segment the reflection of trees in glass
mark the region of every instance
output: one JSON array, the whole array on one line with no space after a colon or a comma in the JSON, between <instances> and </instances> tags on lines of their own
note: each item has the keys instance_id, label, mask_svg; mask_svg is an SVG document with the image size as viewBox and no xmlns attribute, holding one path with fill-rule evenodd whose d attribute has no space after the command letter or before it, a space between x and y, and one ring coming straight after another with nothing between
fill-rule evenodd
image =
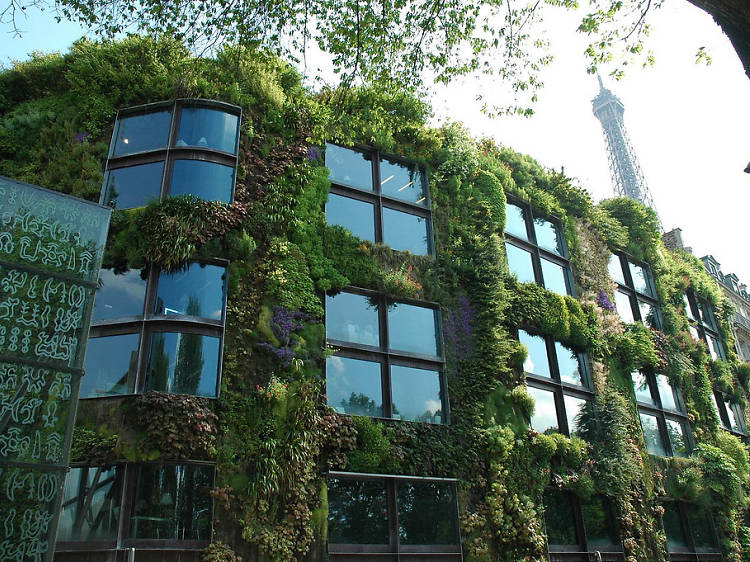
<instances>
[{"instance_id":1,"label":"reflection of trees in glass","mask_svg":"<svg viewBox=\"0 0 750 562\"><path fill-rule=\"evenodd\" d=\"M374 417L378 417L382 416L382 408L373 400L363 393L356 393L352 392L348 400L341 399L341 405L345 413L357 415L361 415Z\"/></svg>"},{"instance_id":2,"label":"reflection of trees in glass","mask_svg":"<svg viewBox=\"0 0 750 562\"><path fill-rule=\"evenodd\" d=\"M588 546L616 545L618 541L616 522L614 519L611 508L606 499L600 496L595 496L586 501L581 500L581 508L585 527Z\"/></svg>"},{"instance_id":3,"label":"reflection of trees in glass","mask_svg":"<svg viewBox=\"0 0 750 562\"><path fill-rule=\"evenodd\" d=\"M204 363L202 345L204 336L197 334L188 334L182 333L180 336L174 373L173 391L182 393L197 394ZM188 303L187 310L188 315L199 315L200 309L200 302L191 296Z\"/></svg>"},{"instance_id":4,"label":"reflection of trees in glass","mask_svg":"<svg viewBox=\"0 0 750 562\"><path fill-rule=\"evenodd\" d=\"M161 390L167 390L169 378L169 357L165 349L166 342L165 341L166 334L162 332L157 332L152 335L150 356L149 363L150 370L149 375L149 385L150 389Z\"/></svg>"},{"instance_id":5,"label":"reflection of trees in glass","mask_svg":"<svg viewBox=\"0 0 750 562\"><path fill-rule=\"evenodd\" d=\"M330 478L328 484L329 518L329 542L335 544L389 544L388 513L385 484L383 480L355 480Z\"/></svg>"},{"instance_id":6,"label":"reflection of trees in glass","mask_svg":"<svg viewBox=\"0 0 750 562\"><path fill-rule=\"evenodd\" d=\"M72 468L66 480L58 536L58 541L79 540L112 539L116 538L121 488L121 474L117 468L107 469L100 467L84 467L82 468Z\"/></svg>"},{"instance_id":7,"label":"reflection of trees in glass","mask_svg":"<svg viewBox=\"0 0 750 562\"><path fill-rule=\"evenodd\" d=\"M457 512L456 500L453 487L448 484L433 482L402 482L398 485L398 495L399 531L401 543L411 545L431 545L458 544Z\"/></svg>"},{"instance_id":8,"label":"reflection of trees in glass","mask_svg":"<svg viewBox=\"0 0 750 562\"><path fill-rule=\"evenodd\" d=\"M571 498L569 493L556 490L549 490L544 493L545 520L549 544L560 545L571 545L578 544L578 539L575 526L575 517Z\"/></svg>"},{"instance_id":9,"label":"reflection of trees in glass","mask_svg":"<svg viewBox=\"0 0 750 562\"><path fill-rule=\"evenodd\" d=\"M670 442L673 452L676 456L688 456L687 444L684 436L682 424L672 420L667 420L666 426Z\"/></svg>"}]
</instances>

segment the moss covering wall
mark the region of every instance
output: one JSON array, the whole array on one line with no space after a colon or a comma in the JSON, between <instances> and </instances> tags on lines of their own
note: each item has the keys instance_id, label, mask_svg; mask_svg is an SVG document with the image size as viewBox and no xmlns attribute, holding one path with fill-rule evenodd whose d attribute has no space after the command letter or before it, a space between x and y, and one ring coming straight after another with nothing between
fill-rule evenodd
<instances>
[{"instance_id":1,"label":"moss covering wall","mask_svg":"<svg viewBox=\"0 0 750 562\"><path fill-rule=\"evenodd\" d=\"M114 212L106 260L108 265L139 267L146 261L173 270L195 255L227 258L230 268L221 395L217 401L159 395L85 402L80 408L73 460L106 464L117 460L216 459L215 540L204 560L287 560L323 557L328 503L324 475L328 469L458 478L464 556L467 561L544 560L547 553L540 494L551 485L585 496L602 493L613 501L628 562L667 560L657 498L667 495L712 506L726 561L749 559L750 529L742 526L749 467L746 447L720 428L709 398L713 386L745 405L748 377L732 351L729 304L695 257L665 250L654 213L632 200L610 199L597 205L566 176L544 169L531 158L471 137L458 123L428 128L429 107L405 94L363 89L309 93L290 65L259 52L226 47L213 59L194 58L177 42L132 37L117 43L78 42L67 55L39 55L0 74L0 174L97 201L116 108L175 98L213 98L243 106L236 198L231 206L178 196L140 209ZM445 425L377 421L334 414L324 400L325 329L322 320L324 295L352 285L439 303L442 313L451 424ZM326 139L361 144L406 157L424 166L429 175L436 249L435 257L415 256L357 239L340 227L327 227L323 210L330 186L319 148ZM525 388L522 366L526 351L511 335L518 326L588 351L593 364L595 406L583 422L582 438L537 434L527 424L534 405ZM579 298L562 297L509 275L503 244L506 194L527 202L543 214L557 217L563 225ZM682 389L697 448L689 459L657 459L646 454L629 373L637 369L658 370ZM622 323L606 305L615 288L607 273L607 258L614 249L650 263L664 319L662 332ZM704 345L691 340L681 298L687 287L713 304L728 360L712 361ZM178 437L170 442L160 437L158 429L169 423Z\"/></svg>"}]
</instances>

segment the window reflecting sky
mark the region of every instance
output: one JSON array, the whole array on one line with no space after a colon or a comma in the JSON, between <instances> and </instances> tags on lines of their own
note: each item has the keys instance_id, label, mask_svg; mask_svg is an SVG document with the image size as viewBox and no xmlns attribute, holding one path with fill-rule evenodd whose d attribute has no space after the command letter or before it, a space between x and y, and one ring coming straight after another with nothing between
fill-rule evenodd
<instances>
[{"instance_id":1,"label":"window reflecting sky","mask_svg":"<svg viewBox=\"0 0 750 562\"><path fill-rule=\"evenodd\" d=\"M120 335L92 338L88 341L84 368L86 373L81 379L79 394L81 398L96 397L132 393L136 368L139 339L139 334L125 334Z\"/></svg>"},{"instance_id":2,"label":"window reflecting sky","mask_svg":"<svg viewBox=\"0 0 750 562\"><path fill-rule=\"evenodd\" d=\"M132 269L116 274L113 269L101 269L99 278L101 286L96 293L93 315L92 320L101 320L132 316L143 316L146 288L146 279L140 270Z\"/></svg>"},{"instance_id":3,"label":"window reflecting sky","mask_svg":"<svg viewBox=\"0 0 750 562\"><path fill-rule=\"evenodd\" d=\"M105 203L113 205L117 209L125 209L141 207L153 201L158 201L160 197L164 162L155 162L146 164L114 169L109 171L107 177L107 198Z\"/></svg>"},{"instance_id":4,"label":"window reflecting sky","mask_svg":"<svg viewBox=\"0 0 750 562\"><path fill-rule=\"evenodd\" d=\"M442 405L440 393L440 380L438 371L395 365L391 365L391 380L393 415L396 419L442 423Z\"/></svg>"},{"instance_id":5,"label":"window reflecting sky","mask_svg":"<svg viewBox=\"0 0 750 562\"><path fill-rule=\"evenodd\" d=\"M549 365L549 361L545 341L541 336L531 335L523 330L519 330L519 341L528 349L528 354L524 364L524 372L533 373L540 376L551 377L551 373Z\"/></svg>"},{"instance_id":6,"label":"window reflecting sky","mask_svg":"<svg viewBox=\"0 0 750 562\"><path fill-rule=\"evenodd\" d=\"M565 394L564 397L564 403L569 432L572 435L577 433L579 428L579 415L586 404L586 400L584 399Z\"/></svg>"},{"instance_id":7,"label":"window reflecting sky","mask_svg":"<svg viewBox=\"0 0 750 562\"><path fill-rule=\"evenodd\" d=\"M146 114L124 117L119 120L113 152L113 156L120 156L167 147L171 121L171 110L166 110Z\"/></svg>"},{"instance_id":8,"label":"window reflecting sky","mask_svg":"<svg viewBox=\"0 0 750 562\"><path fill-rule=\"evenodd\" d=\"M365 296L356 294L342 292L335 296L326 296L326 334L328 338L376 347L380 345L378 309L376 302Z\"/></svg>"},{"instance_id":9,"label":"window reflecting sky","mask_svg":"<svg viewBox=\"0 0 750 562\"><path fill-rule=\"evenodd\" d=\"M630 271L633 283L633 286L636 291L649 296L653 296L648 283L646 272L644 268L631 262L629 262Z\"/></svg>"},{"instance_id":10,"label":"window reflecting sky","mask_svg":"<svg viewBox=\"0 0 750 562\"><path fill-rule=\"evenodd\" d=\"M225 203L230 203L232 199L234 172L233 167L208 161L178 159L174 161L172 179L169 192L170 196L189 194L194 195L207 201L219 201Z\"/></svg>"},{"instance_id":11,"label":"window reflecting sky","mask_svg":"<svg viewBox=\"0 0 750 562\"><path fill-rule=\"evenodd\" d=\"M370 156L354 150L341 147L331 144L326 144L325 163L330 172L329 178L332 183L362 189L368 191L373 191L372 174L372 164Z\"/></svg>"},{"instance_id":12,"label":"window reflecting sky","mask_svg":"<svg viewBox=\"0 0 750 562\"><path fill-rule=\"evenodd\" d=\"M531 419L531 427L539 433L555 432L559 431L554 395L552 392L534 387L527 387L528 394L535 400L535 409Z\"/></svg>"},{"instance_id":13,"label":"window reflecting sky","mask_svg":"<svg viewBox=\"0 0 750 562\"><path fill-rule=\"evenodd\" d=\"M190 333L170 332L154 332L151 337L151 342L146 373L146 390L157 390L167 392L211 397L216 396L220 341L218 337Z\"/></svg>"},{"instance_id":14,"label":"window reflecting sky","mask_svg":"<svg viewBox=\"0 0 750 562\"><path fill-rule=\"evenodd\" d=\"M381 192L385 195L411 202L426 205L426 199L423 187L423 180L422 175L416 166L408 166L399 162L385 158L381 158L380 163Z\"/></svg>"},{"instance_id":15,"label":"window reflecting sky","mask_svg":"<svg viewBox=\"0 0 750 562\"><path fill-rule=\"evenodd\" d=\"M611 254L609 258L608 267L609 274L611 279L625 286L625 279L623 273L619 256Z\"/></svg>"},{"instance_id":16,"label":"window reflecting sky","mask_svg":"<svg viewBox=\"0 0 750 562\"><path fill-rule=\"evenodd\" d=\"M536 218L534 221L534 227L538 246L544 249L555 253L559 255L564 255L562 241L558 227L549 221L541 218Z\"/></svg>"},{"instance_id":17,"label":"window reflecting sky","mask_svg":"<svg viewBox=\"0 0 750 562\"><path fill-rule=\"evenodd\" d=\"M374 212L374 204L331 193L329 196L326 206L326 216L327 224L334 226L337 225L344 227L354 235L364 240L375 241Z\"/></svg>"},{"instance_id":18,"label":"window reflecting sky","mask_svg":"<svg viewBox=\"0 0 750 562\"><path fill-rule=\"evenodd\" d=\"M519 282L530 283L534 283L535 279L531 254L527 251L517 246L506 242L505 245L509 268L511 274L515 274Z\"/></svg>"},{"instance_id":19,"label":"window reflecting sky","mask_svg":"<svg viewBox=\"0 0 750 562\"><path fill-rule=\"evenodd\" d=\"M656 374L656 380L663 409L668 409L677 410L677 405L675 399L674 392L670 384L667 376L660 374Z\"/></svg>"},{"instance_id":20,"label":"window reflecting sky","mask_svg":"<svg viewBox=\"0 0 750 562\"><path fill-rule=\"evenodd\" d=\"M438 341L436 329L436 313L434 309L402 303L390 302L388 306L389 349L438 356Z\"/></svg>"},{"instance_id":21,"label":"window reflecting sky","mask_svg":"<svg viewBox=\"0 0 750 562\"><path fill-rule=\"evenodd\" d=\"M582 373L579 354L571 350L559 342L555 341L555 346L560 375L561 381L579 386L583 386Z\"/></svg>"},{"instance_id":22,"label":"window reflecting sky","mask_svg":"<svg viewBox=\"0 0 750 562\"><path fill-rule=\"evenodd\" d=\"M235 154L237 149L237 130L239 122L239 116L227 113L221 110L201 107L182 107L179 130L174 146L194 146L214 149Z\"/></svg>"},{"instance_id":23,"label":"window reflecting sky","mask_svg":"<svg viewBox=\"0 0 750 562\"><path fill-rule=\"evenodd\" d=\"M222 266L192 262L185 270L173 272L160 272L154 314L195 316L217 320L222 320L226 269Z\"/></svg>"},{"instance_id":24,"label":"window reflecting sky","mask_svg":"<svg viewBox=\"0 0 750 562\"><path fill-rule=\"evenodd\" d=\"M631 373L635 395L638 402L654 405L656 404L652 397L649 387L648 378L642 372L635 371Z\"/></svg>"},{"instance_id":25,"label":"window reflecting sky","mask_svg":"<svg viewBox=\"0 0 750 562\"><path fill-rule=\"evenodd\" d=\"M383 208L383 242L395 250L408 251L416 255L428 255L428 234L426 218L384 207Z\"/></svg>"},{"instance_id":26,"label":"window reflecting sky","mask_svg":"<svg viewBox=\"0 0 750 562\"><path fill-rule=\"evenodd\" d=\"M615 307L622 321L626 323L634 323L634 317L629 296L626 293L616 290L614 294L615 300Z\"/></svg>"},{"instance_id":27,"label":"window reflecting sky","mask_svg":"<svg viewBox=\"0 0 750 562\"><path fill-rule=\"evenodd\" d=\"M328 400L328 404L340 413L378 417L383 417L381 367L380 363L338 356L333 356L326 359L326 392Z\"/></svg>"},{"instance_id":28,"label":"window reflecting sky","mask_svg":"<svg viewBox=\"0 0 750 562\"><path fill-rule=\"evenodd\" d=\"M660 432L659 432L657 419L655 416L641 412L640 417L647 449L650 454L661 456L666 456L666 451Z\"/></svg>"},{"instance_id":29,"label":"window reflecting sky","mask_svg":"<svg viewBox=\"0 0 750 562\"><path fill-rule=\"evenodd\" d=\"M544 258L541 258L541 266L545 289L554 292L563 296L569 294L565 280L565 273L563 267L555 263L549 261Z\"/></svg>"},{"instance_id":30,"label":"window reflecting sky","mask_svg":"<svg viewBox=\"0 0 750 562\"><path fill-rule=\"evenodd\" d=\"M528 236L526 226L525 214L522 208L516 205L510 203L506 203L506 215L505 232L509 233L522 239L528 240Z\"/></svg>"}]
</instances>

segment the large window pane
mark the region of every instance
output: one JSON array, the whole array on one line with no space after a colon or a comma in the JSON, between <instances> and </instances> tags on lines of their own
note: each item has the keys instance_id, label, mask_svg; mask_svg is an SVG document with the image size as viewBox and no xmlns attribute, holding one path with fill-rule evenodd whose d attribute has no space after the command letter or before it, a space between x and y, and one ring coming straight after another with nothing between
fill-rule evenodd
<instances>
[{"instance_id":1,"label":"large window pane","mask_svg":"<svg viewBox=\"0 0 750 562\"><path fill-rule=\"evenodd\" d=\"M614 294L616 310L622 321L628 323L633 323L635 320L631 304L630 297L625 293L616 290Z\"/></svg>"},{"instance_id":2,"label":"large window pane","mask_svg":"<svg viewBox=\"0 0 750 562\"><path fill-rule=\"evenodd\" d=\"M611 279L625 286L625 280L621 264L620 257L611 253L608 263L608 268L609 274Z\"/></svg>"},{"instance_id":3,"label":"large window pane","mask_svg":"<svg viewBox=\"0 0 750 562\"><path fill-rule=\"evenodd\" d=\"M534 283L535 279L531 253L507 242L505 244L506 252L510 273L515 275L519 282L528 283Z\"/></svg>"},{"instance_id":4,"label":"large window pane","mask_svg":"<svg viewBox=\"0 0 750 562\"><path fill-rule=\"evenodd\" d=\"M615 520L613 516L609 502L599 496L593 496L587 501L581 501L581 507L586 535L587 545L591 551L593 547L608 546L614 546L619 544L619 539Z\"/></svg>"},{"instance_id":5,"label":"large window pane","mask_svg":"<svg viewBox=\"0 0 750 562\"><path fill-rule=\"evenodd\" d=\"M424 181L421 173L416 166L408 166L399 162L390 160L386 158L381 158L380 163L381 190L382 194L414 203L425 204L426 200L426 196L424 192Z\"/></svg>"},{"instance_id":6,"label":"large window pane","mask_svg":"<svg viewBox=\"0 0 750 562\"><path fill-rule=\"evenodd\" d=\"M567 383L582 386L584 385L582 374L583 370L581 365L582 355L571 350L559 342L555 342L555 347L559 369L560 377L561 381Z\"/></svg>"},{"instance_id":7,"label":"large window pane","mask_svg":"<svg viewBox=\"0 0 750 562\"><path fill-rule=\"evenodd\" d=\"M383 223L383 242L394 250L403 251L408 251L416 255L425 255L429 253L428 241L427 218L384 207L382 211Z\"/></svg>"},{"instance_id":8,"label":"large window pane","mask_svg":"<svg viewBox=\"0 0 750 562\"><path fill-rule=\"evenodd\" d=\"M566 416L570 435L578 434L579 427L580 415L586 405L587 401L584 399L569 395L564 395L564 403Z\"/></svg>"},{"instance_id":9,"label":"large window pane","mask_svg":"<svg viewBox=\"0 0 750 562\"><path fill-rule=\"evenodd\" d=\"M331 144L326 144L325 160L326 166L330 172L329 178L331 183L358 188L369 191L373 191L372 174L372 167L371 156L358 151L341 147Z\"/></svg>"},{"instance_id":10,"label":"large window pane","mask_svg":"<svg viewBox=\"0 0 750 562\"><path fill-rule=\"evenodd\" d=\"M559 431L554 393L550 391L545 390L534 387L527 387L528 394L535 400L535 409L531 419L531 427L539 433L553 433Z\"/></svg>"},{"instance_id":11,"label":"large window pane","mask_svg":"<svg viewBox=\"0 0 750 562\"><path fill-rule=\"evenodd\" d=\"M628 262L634 289L639 292L650 296L654 296L649 284L646 270L642 267L631 262Z\"/></svg>"},{"instance_id":12,"label":"large window pane","mask_svg":"<svg viewBox=\"0 0 750 562\"><path fill-rule=\"evenodd\" d=\"M666 419L666 426L673 454L679 457L687 457L689 453L685 427L681 422L670 419Z\"/></svg>"},{"instance_id":13,"label":"large window pane","mask_svg":"<svg viewBox=\"0 0 750 562\"><path fill-rule=\"evenodd\" d=\"M688 524L691 531L696 549L699 550L713 552L718 552L718 542L710 514L705 510L696 505L690 504L686 504Z\"/></svg>"},{"instance_id":14,"label":"large window pane","mask_svg":"<svg viewBox=\"0 0 750 562\"><path fill-rule=\"evenodd\" d=\"M151 340L147 368L146 390L156 390L179 394L188 394L211 397L216 396L220 341L218 337L191 333L171 332L156 332L151 335Z\"/></svg>"},{"instance_id":15,"label":"large window pane","mask_svg":"<svg viewBox=\"0 0 750 562\"><path fill-rule=\"evenodd\" d=\"M678 410L677 403L676 403L674 390L670 384L667 376L660 374L656 374L656 380L658 389L661 400L662 406L665 409Z\"/></svg>"},{"instance_id":16,"label":"large window pane","mask_svg":"<svg viewBox=\"0 0 750 562\"><path fill-rule=\"evenodd\" d=\"M709 328L715 330L716 328L712 311L712 309L709 303L703 299L698 299L700 318L702 323Z\"/></svg>"},{"instance_id":17,"label":"large window pane","mask_svg":"<svg viewBox=\"0 0 750 562\"><path fill-rule=\"evenodd\" d=\"M378 417L383 417L382 398L382 386L381 367L380 363L338 356L327 357L326 366L326 392L329 405L340 413Z\"/></svg>"},{"instance_id":18,"label":"large window pane","mask_svg":"<svg viewBox=\"0 0 750 562\"><path fill-rule=\"evenodd\" d=\"M167 148L172 113L168 110L151 113L124 117L118 121L114 147L112 156L116 157L139 152Z\"/></svg>"},{"instance_id":19,"label":"large window pane","mask_svg":"<svg viewBox=\"0 0 750 562\"><path fill-rule=\"evenodd\" d=\"M656 405L651 393L647 376L637 371L635 371L630 373L637 402L640 402L652 405Z\"/></svg>"},{"instance_id":20,"label":"large window pane","mask_svg":"<svg viewBox=\"0 0 750 562\"><path fill-rule=\"evenodd\" d=\"M565 276L565 271L563 267L553 262L549 261L544 258L540 259L543 281L546 289L561 295L568 295L569 293L566 283Z\"/></svg>"},{"instance_id":21,"label":"large window pane","mask_svg":"<svg viewBox=\"0 0 750 562\"><path fill-rule=\"evenodd\" d=\"M144 311L147 272L134 269L117 272L112 269L101 269L99 278L100 286L96 294L92 320L105 320L133 316L142 316Z\"/></svg>"},{"instance_id":22,"label":"large window pane","mask_svg":"<svg viewBox=\"0 0 750 562\"><path fill-rule=\"evenodd\" d=\"M212 502L210 491L213 487L213 467L190 465L138 465L135 486L135 497L130 522L130 538L190 540L209 540L211 533L211 510Z\"/></svg>"},{"instance_id":23,"label":"large window pane","mask_svg":"<svg viewBox=\"0 0 750 562\"><path fill-rule=\"evenodd\" d=\"M575 522L576 518L571 497L569 493L556 490L547 490L544 494L543 502L545 511L544 514L548 540L549 545L578 545L580 541L577 535Z\"/></svg>"},{"instance_id":24,"label":"large window pane","mask_svg":"<svg viewBox=\"0 0 750 562\"><path fill-rule=\"evenodd\" d=\"M437 324L437 311L429 308L390 301L388 305L388 312L389 348L393 350L406 351L426 355L439 356Z\"/></svg>"},{"instance_id":25,"label":"large window pane","mask_svg":"<svg viewBox=\"0 0 750 562\"><path fill-rule=\"evenodd\" d=\"M214 149L235 154L237 149L237 131L240 117L220 110L200 107L184 107L181 113L179 130L175 146L194 146Z\"/></svg>"},{"instance_id":26,"label":"large window pane","mask_svg":"<svg viewBox=\"0 0 750 562\"><path fill-rule=\"evenodd\" d=\"M114 169L108 172L106 190L107 195L105 203L117 209L125 209L141 207L153 201L158 201L160 197L164 163L159 162L145 164Z\"/></svg>"},{"instance_id":27,"label":"large window pane","mask_svg":"<svg viewBox=\"0 0 750 562\"><path fill-rule=\"evenodd\" d=\"M380 345L378 308L377 301L366 296L349 293L341 293L335 296L326 296L326 338L377 347Z\"/></svg>"},{"instance_id":28,"label":"large window pane","mask_svg":"<svg viewBox=\"0 0 750 562\"><path fill-rule=\"evenodd\" d=\"M640 413L641 422L647 449L650 454L661 456L666 456L667 454L658 426L658 422L656 417L652 415L644 413Z\"/></svg>"},{"instance_id":29,"label":"large window pane","mask_svg":"<svg viewBox=\"0 0 750 562\"><path fill-rule=\"evenodd\" d=\"M201 317L218 320L222 319L225 288L226 268L222 266L192 262L183 271L173 272L161 272L159 278L154 313L166 315L181 315Z\"/></svg>"},{"instance_id":30,"label":"large window pane","mask_svg":"<svg viewBox=\"0 0 750 562\"><path fill-rule=\"evenodd\" d=\"M691 306L687 295L683 293L683 300L685 312L687 316L690 320L696 320L695 314L694 314L692 306Z\"/></svg>"},{"instance_id":31,"label":"large window pane","mask_svg":"<svg viewBox=\"0 0 750 562\"><path fill-rule=\"evenodd\" d=\"M397 365L391 365L392 417L396 419L437 423L442 423L442 403L440 387L440 375L438 371Z\"/></svg>"},{"instance_id":32,"label":"large window pane","mask_svg":"<svg viewBox=\"0 0 750 562\"><path fill-rule=\"evenodd\" d=\"M186 160L180 159L174 161L172 179L169 192L169 196L186 195L192 195L208 201L217 201L227 203L231 203L234 177L234 167L212 162L197 160Z\"/></svg>"},{"instance_id":33,"label":"large window pane","mask_svg":"<svg viewBox=\"0 0 750 562\"><path fill-rule=\"evenodd\" d=\"M562 238L558 227L549 221L537 217L534 221L534 226L538 247L554 252L562 256L564 253Z\"/></svg>"},{"instance_id":34,"label":"large window pane","mask_svg":"<svg viewBox=\"0 0 750 562\"><path fill-rule=\"evenodd\" d=\"M708 341L708 349L711 356L713 360L718 360L723 358L723 350L720 343L718 339L709 334L705 334Z\"/></svg>"},{"instance_id":35,"label":"large window pane","mask_svg":"<svg viewBox=\"0 0 750 562\"><path fill-rule=\"evenodd\" d=\"M638 300L638 305L642 322L647 326L654 327L652 328L658 329L659 327L658 317L657 317L655 308L650 304L644 301Z\"/></svg>"},{"instance_id":36,"label":"large window pane","mask_svg":"<svg viewBox=\"0 0 750 562\"><path fill-rule=\"evenodd\" d=\"M134 381L137 365L139 334L124 334L111 336L91 338L88 342L84 368L85 374L80 380L80 398L97 397L133 393Z\"/></svg>"},{"instance_id":37,"label":"large window pane","mask_svg":"<svg viewBox=\"0 0 750 562\"><path fill-rule=\"evenodd\" d=\"M740 432L742 430L732 402L726 399L724 402L726 409L727 414L730 425L730 429Z\"/></svg>"},{"instance_id":38,"label":"large window pane","mask_svg":"<svg viewBox=\"0 0 750 562\"><path fill-rule=\"evenodd\" d=\"M354 235L364 240L375 241L374 212L374 204L335 194L330 194L326 206L326 219L328 224L332 226L338 225L344 227Z\"/></svg>"},{"instance_id":39,"label":"large window pane","mask_svg":"<svg viewBox=\"0 0 750 562\"><path fill-rule=\"evenodd\" d=\"M528 349L528 354L524 364L524 370L525 372L547 377L551 377L549 362L545 340L543 337L532 335L522 330L519 330L519 341Z\"/></svg>"},{"instance_id":40,"label":"large window pane","mask_svg":"<svg viewBox=\"0 0 750 562\"><path fill-rule=\"evenodd\" d=\"M528 240L528 236L526 222L526 216L524 210L518 206L510 203L506 203L506 217L505 232L526 240Z\"/></svg>"},{"instance_id":41,"label":"large window pane","mask_svg":"<svg viewBox=\"0 0 750 562\"><path fill-rule=\"evenodd\" d=\"M57 536L57 541L116 540L121 497L122 473L120 467L72 467L66 476Z\"/></svg>"},{"instance_id":42,"label":"large window pane","mask_svg":"<svg viewBox=\"0 0 750 562\"><path fill-rule=\"evenodd\" d=\"M457 505L454 486L446 483L430 482L399 482L397 496L400 543L404 545L459 545Z\"/></svg>"},{"instance_id":43,"label":"large window pane","mask_svg":"<svg viewBox=\"0 0 750 562\"><path fill-rule=\"evenodd\" d=\"M682 524L681 519L677 505L673 502L666 502L663 506L665 511L663 517L663 524L667 539L667 545L669 552L676 548L687 548L688 544Z\"/></svg>"},{"instance_id":44,"label":"large window pane","mask_svg":"<svg viewBox=\"0 0 750 562\"><path fill-rule=\"evenodd\" d=\"M382 479L370 480L362 480L329 478L328 483L328 539L331 544L389 544L388 515L388 504L385 483Z\"/></svg>"}]
</instances>

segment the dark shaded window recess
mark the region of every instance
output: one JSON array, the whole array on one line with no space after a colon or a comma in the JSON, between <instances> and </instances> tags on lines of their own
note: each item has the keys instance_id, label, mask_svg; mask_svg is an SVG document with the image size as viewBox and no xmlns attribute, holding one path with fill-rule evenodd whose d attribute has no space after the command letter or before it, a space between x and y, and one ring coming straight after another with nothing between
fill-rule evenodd
<instances>
[{"instance_id":1,"label":"dark shaded window recess","mask_svg":"<svg viewBox=\"0 0 750 562\"><path fill-rule=\"evenodd\" d=\"M439 424L448 422L448 402L446 393L440 312L436 304L404 299L393 300L378 292L349 287L347 290L326 298L326 331L328 344L339 351L326 360L326 392L329 405L340 413Z\"/></svg>"},{"instance_id":2,"label":"dark shaded window recess","mask_svg":"<svg viewBox=\"0 0 750 562\"><path fill-rule=\"evenodd\" d=\"M744 440L747 440L747 428L745 422L743 409L740 404L721 392L715 391L711 396L712 403L718 417L720 426L736 435Z\"/></svg>"},{"instance_id":3,"label":"dark shaded window recess","mask_svg":"<svg viewBox=\"0 0 750 562\"><path fill-rule=\"evenodd\" d=\"M328 555L331 562L362 560L385 562L413 562L420 560L447 562L458 562L462 560L460 541L456 479L359 474L342 472L330 472L328 479Z\"/></svg>"},{"instance_id":4,"label":"dark shaded window recess","mask_svg":"<svg viewBox=\"0 0 750 562\"><path fill-rule=\"evenodd\" d=\"M686 502L666 500L661 503L665 511L662 517L662 523L667 539L667 548L671 562L718 562L723 560L720 549L714 522L709 510L698 505Z\"/></svg>"},{"instance_id":5,"label":"dark shaded window recess","mask_svg":"<svg viewBox=\"0 0 750 562\"><path fill-rule=\"evenodd\" d=\"M635 371L631 373L631 377L646 447L649 454L666 457L676 456L687 457L691 453L693 446L689 423L680 389L670 383L666 375L655 373Z\"/></svg>"},{"instance_id":6,"label":"dark shaded window recess","mask_svg":"<svg viewBox=\"0 0 750 562\"><path fill-rule=\"evenodd\" d=\"M407 251L417 255L430 255L434 254L429 192L426 174L417 166L401 159L363 148L346 148L330 143L326 143L325 162L330 172L331 189L326 208L327 224L342 226L358 237L373 242L382 243L398 251Z\"/></svg>"},{"instance_id":7,"label":"dark shaded window recess","mask_svg":"<svg viewBox=\"0 0 750 562\"><path fill-rule=\"evenodd\" d=\"M523 366L527 385L527 392L535 399L535 410L530 421L533 429L541 433L562 433L568 435L577 435L587 405L593 400L589 359L586 353L574 350L551 338L534 334L518 329L518 340L528 349L528 354Z\"/></svg>"},{"instance_id":8,"label":"dark shaded window recess","mask_svg":"<svg viewBox=\"0 0 750 562\"><path fill-rule=\"evenodd\" d=\"M588 499L583 499L569 492L557 489L547 489L543 496L545 524L550 562L588 562L594 560L605 562L623 561L624 557L617 522L612 505L605 496L595 495Z\"/></svg>"},{"instance_id":9,"label":"dark shaded window recess","mask_svg":"<svg viewBox=\"0 0 750 562\"><path fill-rule=\"evenodd\" d=\"M569 255L565 238L559 220L538 215L530 205L519 200L509 198L506 205L505 248L510 272L521 282L538 284L550 291L563 295L575 295L574 285L569 262Z\"/></svg>"},{"instance_id":10,"label":"dark shaded window recess","mask_svg":"<svg viewBox=\"0 0 750 562\"><path fill-rule=\"evenodd\" d=\"M203 549L211 541L212 503L210 492L215 484L215 467L210 463L191 462L187 463L143 464L116 464L108 467L86 466L72 466L66 477L57 540L56 557L67 559L74 553L133 548L140 549L154 549L163 548L193 550Z\"/></svg>"},{"instance_id":11,"label":"dark shaded window recess","mask_svg":"<svg viewBox=\"0 0 750 562\"><path fill-rule=\"evenodd\" d=\"M114 128L100 202L120 209L137 208L171 195L194 195L202 199L230 203L233 199L241 114L240 107L213 100L181 99L120 110Z\"/></svg>"},{"instance_id":12,"label":"dark shaded window recess","mask_svg":"<svg viewBox=\"0 0 750 562\"><path fill-rule=\"evenodd\" d=\"M689 288L683 296L684 309L689 321L689 331L694 340L704 342L713 360L726 360L726 355L721 340L716 319L713 308L707 299L697 296L693 290Z\"/></svg>"},{"instance_id":13,"label":"dark shaded window recess","mask_svg":"<svg viewBox=\"0 0 750 562\"><path fill-rule=\"evenodd\" d=\"M610 255L608 267L610 277L616 284L613 303L622 321L628 323L640 322L655 329L661 329L662 325L661 312L653 278L648 264L637 261L620 252Z\"/></svg>"},{"instance_id":14,"label":"dark shaded window recess","mask_svg":"<svg viewBox=\"0 0 750 562\"><path fill-rule=\"evenodd\" d=\"M80 398L93 398L145 392L151 390L211 397L216 397L220 383L221 362L226 301L227 261L220 260L189 261L180 271L160 271L156 268L120 272L103 268L100 273L100 288L97 293L84 368L86 375L81 379Z\"/></svg>"}]
</instances>

